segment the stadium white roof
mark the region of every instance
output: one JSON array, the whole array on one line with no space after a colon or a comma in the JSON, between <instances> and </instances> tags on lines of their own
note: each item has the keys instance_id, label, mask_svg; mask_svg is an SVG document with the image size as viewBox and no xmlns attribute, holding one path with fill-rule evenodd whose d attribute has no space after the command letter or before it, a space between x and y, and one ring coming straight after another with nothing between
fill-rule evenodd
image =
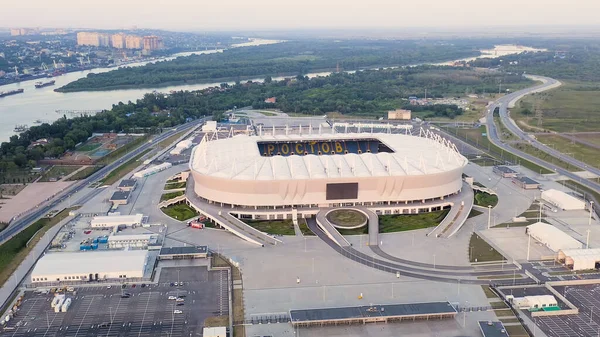
<instances>
[{"instance_id":1,"label":"stadium white roof","mask_svg":"<svg viewBox=\"0 0 600 337\"><path fill-rule=\"evenodd\" d=\"M121 271L125 272L134 271L143 271L146 260L147 250L133 250L131 251L78 252L71 252L49 253L41 257L36 264L32 273L32 277L43 277L46 275L86 275L90 273L112 273Z\"/></svg>"},{"instance_id":2,"label":"stadium white roof","mask_svg":"<svg viewBox=\"0 0 600 337\"><path fill-rule=\"evenodd\" d=\"M103 216L98 216L93 218L91 222L91 226L106 225L126 225L141 224L143 218L143 214L133 214L135 215Z\"/></svg>"},{"instance_id":3,"label":"stadium white roof","mask_svg":"<svg viewBox=\"0 0 600 337\"><path fill-rule=\"evenodd\" d=\"M526 227L532 237L542 243L550 249L555 252L566 249L579 249L583 247L582 243L556 227L552 225L541 222L538 222Z\"/></svg>"},{"instance_id":4,"label":"stadium white roof","mask_svg":"<svg viewBox=\"0 0 600 337\"><path fill-rule=\"evenodd\" d=\"M190 163L191 169L203 174L230 179L249 180L276 180L332 178L425 175L440 173L463 167L467 164L467 159L461 155L453 144L437 135L425 132L424 137L398 134L372 133L299 134L251 136L241 134L228 138L209 141L206 136L194 150ZM293 142L316 140L356 140L376 138L394 151L394 153L382 152L376 153L321 155L261 156L257 143L266 141Z\"/></svg>"},{"instance_id":5,"label":"stadium white roof","mask_svg":"<svg viewBox=\"0 0 600 337\"><path fill-rule=\"evenodd\" d=\"M564 192L554 189L550 189L542 192L541 195L542 199L564 210L581 210L585 209L585 202L579 199Z\"/></svg>"}]
</instances>

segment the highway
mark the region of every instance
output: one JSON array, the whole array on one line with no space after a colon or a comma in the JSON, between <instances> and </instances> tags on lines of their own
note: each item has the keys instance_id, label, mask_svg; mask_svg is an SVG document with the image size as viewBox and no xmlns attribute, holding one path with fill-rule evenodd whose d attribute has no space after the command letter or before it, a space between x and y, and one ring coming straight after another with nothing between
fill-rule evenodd
<instances>
[{"instance_id":1,"label":"highway","mask_svg":"<svg viewBox=\"0 0 600 337\"><path fill-rule=\"evenodd\" d=\"M600 170L583 163L571 157L561 153L545 145L534 139L518 127L514 121L510 119L508 109L509 105L523 96L531 93L545 91L556 87L561 83L556 80L551 78L538 76L528 76L530 78L542 81L542 84L511 93L500 98L489 106L489 110L486 117L487 131L488 138L492 143L505 151L512 153L538 165L547 168L571 179L595 191L600 192L600 184L590 180L581 177L567 170L519 150L514 148L500 140L493 116L493 112L498 106L500 118L505 127L522 140L527 142L533 146L573 166L578 167L582 170L586 170L595 174L600 175Z\"/></svg>"},{"instance_id":2,"label":"highway","mask_svg":"<svg viewBox=\"0 0 600 337\"><path fill-rule=\"evenodd\" d=\"M35 209L28 214L14 221L4 230L0 234L0 245L27 227L39 218L48 213L64 201L72 194L86 187L91 183L96 181L102 178L121 165L142 152L152 147L158 143L170 137L175 134L184 130L188 130L202 123L210 117L206 117L201 119L186 123L179 126L172 130L164 132L156 137L150 142L146 142L137 148L128 153L94 173L87 178L79 181L75 183L59 193L52 199L44 205ZM85 201L98 194L102 189L96 188L90 190L89 194L82 198L81 200Z\"/></svg>"}]
</instances>

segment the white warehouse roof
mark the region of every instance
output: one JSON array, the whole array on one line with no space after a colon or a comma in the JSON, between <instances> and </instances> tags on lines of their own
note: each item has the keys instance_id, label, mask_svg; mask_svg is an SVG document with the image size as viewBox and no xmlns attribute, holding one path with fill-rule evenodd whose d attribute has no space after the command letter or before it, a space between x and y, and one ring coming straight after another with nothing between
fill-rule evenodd
<instances>
[{"instance_id":1,"label":"white warehouse roof","mask_svg":"<svg viewBox=\"0 0 600 337\"><path fill-rule=\"evenodd\" d=\"M600 262L600 249L596 248L597 249L567 249L559 251L559 259L564 259L567 265L572 265L573 270L581 270L594 269L596 262Z\"/></svg>"},{"instance_id":2,"label":"white warehouse roof","mask_svg":"<svg viewBox=\"0 0 600 337\"><path fill-rule=\"evenodd\" d=\"M149 168L134 173L134 177L138 178L142 178L149 175L162 171L171 167L172 165L171 163L167 162L161 164L149 167Z\"/></svg>"},{"instance_id":3,"label":"white warehouse roof","mask_svg":"<svg viewBox=\"0 0 600 337\"><path fill-rule=\"evenodd\" d=\"M582 249L583 244L561 230L552 225L541 222L538 222L526 227L527 231L531 236L533 238L542 243L550 249L555 252L566 249Z\"/></svg>"},{"instance_id":4,"label":"white warehouse roof","mask_svg":"<svg viewBox=\"0 0 600 337\"><path fill-rule=\"evenodd\" d=\"M112 235L108 237L108 242L128 241L145 240L150 241L152 238L157 236L157 234L136 234L132 235Z\"/></svg>"},{"instance_id":5,"label":"white warehouse roof","mask_svg":"<svg viewBox=\"0 0 600 337\"><path fill-rule=\"evenodd\" d=\"M585 202L579 199L564 192L554 189L550 189L542 192L541 195L542 199L550 203L555 206L560 208L564 210L585 210Z\"/></svg>"},{"instance_id":6,"label":"white warehouse roof","mask_svg":"<svg viewBox=\"0 0 600 337\"><path fill-rule=\"evenodd\" d=\"M466 166L467 159L461 155L453 144L436 135L428 134L424 137L411 135L376 133L327 133L325 134L299 134L250 136L241 134L228 138L209 141L206 138L194 149L190 163L192 169L202 174L217 177L242 180L282 180L340 178L398 176L420 176L446 172ZM261 156L257 142L297 142L351 140L377 139L395 152L337 154L333 155L317 155Z\"/></svg>"},{"instance_id":7,"label":"white warehouse roof","mask_svg":"<svg viewBox=\"0 0 600 337\"><path fill-rule=\"evenodd\" d=\"M188 139L189 140L184 140L178 143L173 150L170 151L170 154L173 155L178 155L182 153L185 150L191 147L192 145L192 141Z\"/></svg>"},{"instance_id":8,"label":"white warehouse roof","mask_svg":"<svg viewBox=\"0 0 600 337\"><path fill-rule=\"evenodd\" d=\"M45 277L50 278L59 275L87 275L91 273L110 274L121 273L131 275L133 271L139 275L143 275L147 254L147 250L135 250L131 251L78 252L72 252L48 253L41 257L36 264L30 277L35 278Z\"/></svg>"},{"instance_id":9,"label":"white warehouse roof","mask_svg":"<svg viewBox=\"0 0 600 337\"><path fill-rule=\"evenodd\" d=\"M128 225L141 224L143 219L143 214L133 214L135 215L112 216L98 216L93 218L91 222L91 227L96 227L101 226L101 227L121 225Z\"/></svg>"}]
</instances>

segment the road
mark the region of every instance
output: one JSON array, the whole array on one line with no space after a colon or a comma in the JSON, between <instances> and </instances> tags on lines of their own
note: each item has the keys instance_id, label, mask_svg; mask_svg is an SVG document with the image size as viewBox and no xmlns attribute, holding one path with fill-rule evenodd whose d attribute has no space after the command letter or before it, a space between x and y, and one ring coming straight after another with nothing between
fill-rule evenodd
<instances>
[{"instance_id":1,"label":"road","mask_svg":"<svg viewBox=\"0 0 600 337\"><path fill-rule=\"evenodd\" d=\"M52 199L52 200L43 206L35 209L35 210L11 223L8 228L0 232L0 244L4 242L27 227L39 218L48 213L65 200L72 194L88 186L89 184L102 178L121 165L149 148L181 131L186 130L199 125L210 117L208 117L183 124L172 130L164 132L156 137L150 142L146 142L137 148L112 163L107 165L85 179L81 180L70 186ZM80 200L88 200L93 196L99 193L102 189L95 188L90 190L89 194Z\"/></svg>"},{"instance_id":2,"label":"road","mask_svg":"<svg viewBox=\"0 0 600 337\"><path fill-rule=\"evenodd\" d=\"M551 89L557 86L560 82L552 78L537 76L529 76L532 78L542 81L542 84L511 93L502 97L489 106L489 111L486 117L487 131L488 139L495 145L508 152L512 153L538 165L547 168L571 179L595 191L600 192L600 184L590 180L581 177L567 170L519 150L509 145L502 142L499 137L497 127L494 122L493 112L498 106L501 121L505 126L509 130L522 140L543 151L570 164L598 175L600 175L600 170L596 169L557 151L539 142L531 137L517 126L513 120L509 118L508 107L514 101L525 95Z\"/></svg>"}]
</instances>

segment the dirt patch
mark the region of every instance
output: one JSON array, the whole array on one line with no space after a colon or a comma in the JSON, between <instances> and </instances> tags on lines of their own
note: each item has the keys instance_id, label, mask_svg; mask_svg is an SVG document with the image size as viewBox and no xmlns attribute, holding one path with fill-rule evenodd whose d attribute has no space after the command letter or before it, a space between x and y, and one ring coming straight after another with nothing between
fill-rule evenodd
<instances>
[{"instance_id":1,"label":"dirt patch","mask_svg":"<svg viewBox=\"0 0 600 337\"><path fill-rule=\"evenodd\" d=\"M0 222L9 222L14 217L32 208L70 186L74 182L38 182L27 185L22 191L12 198L1 200L5 203L0 210Z\"/></svg>"},{"instance_id":2,"label":"dirt patch","mask_svg":"<svg viewBox=\"0 0 600 337\"><path fill-rule=\"evenodd\" d=\"M3 184L1 185L0 186L0 194L2 197L9 196L14 196L16 195L23 190L26 186L27 185L21 184Z\"/></svg>"}]
</instances>

